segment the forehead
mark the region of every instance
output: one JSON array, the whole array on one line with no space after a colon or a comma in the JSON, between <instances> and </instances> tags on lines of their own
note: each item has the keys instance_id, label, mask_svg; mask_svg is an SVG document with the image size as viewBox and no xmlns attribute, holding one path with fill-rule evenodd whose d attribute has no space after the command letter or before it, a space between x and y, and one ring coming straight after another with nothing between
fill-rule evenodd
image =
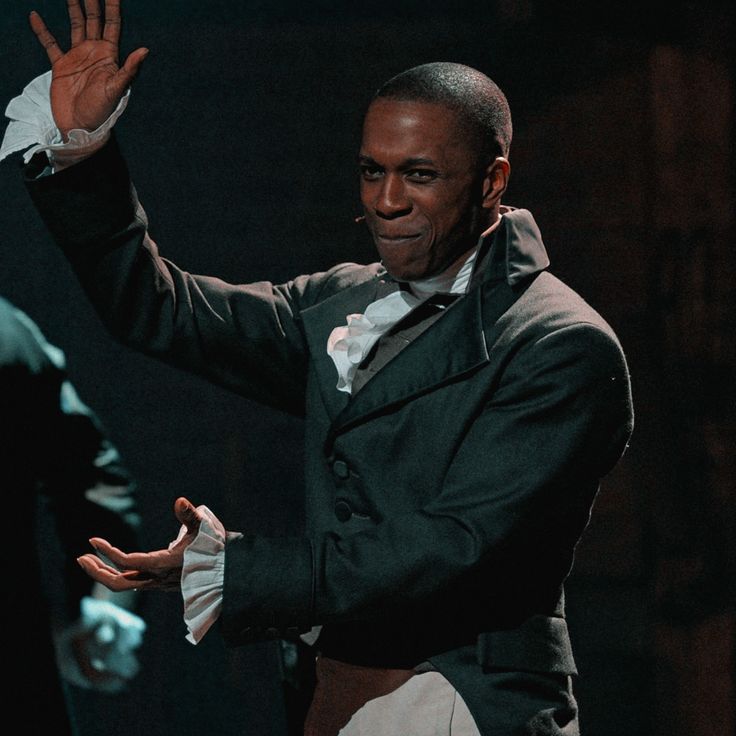
<instances>
[{"instance_id":1,"label":"forehead","mask_svg":"<svg viewBox=\"0 0 736 736\"><path fill-rule=\"evenodd\" d=\"M474 159L474 152L457 113L445 105L434 103L378 98L371 103L364 120L361 155L370 157L379 162L415 158L439 159L443 161L469 161Z\"/></svg>"}]
</instances>

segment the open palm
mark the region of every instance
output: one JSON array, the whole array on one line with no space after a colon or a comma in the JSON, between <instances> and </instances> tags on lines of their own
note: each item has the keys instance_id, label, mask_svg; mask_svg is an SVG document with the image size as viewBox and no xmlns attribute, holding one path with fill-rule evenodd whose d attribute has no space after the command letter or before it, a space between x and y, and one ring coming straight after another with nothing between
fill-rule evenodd
<instances>
[{"instance_id":1,"label":"open palm","mask_svg":"<svg viewBox=\"0 0 736 736\"><path fill-rule=\"evenodd\" d=\"M50 94L52 113L57 126L66 141L69 130L77 128L95 130L111 115L148 53L148 48L139 48L130 54L121 67L118 62L121 21L119 0L106 0L104 24L101 17L99 0L84 0L84 13L78 0L67 0L71 31L71 48L64 53L38 13L34 11L30 17L31 28L46 51L52 66L52 80Z\"/></svg>"},{"instance_id":2,"label":"open palm","mask_svg":"<svg viewBox=\"0 0 736 736\"><path fill-rule=\"evenodd\" d=\"M201 522L201 515L189 500L181 496L174 504L174 512L178 522L186 527L185 533L167 548L148 552L139 552L125 553L105 540L96 537L89 540L97 552L103 555L113 564L109 564L91 552L76 559L84 571L96 581L116 592L141 588L175 591L180 591L184 552L188 546L197 536Z\"/></svg>"}]
</instances>

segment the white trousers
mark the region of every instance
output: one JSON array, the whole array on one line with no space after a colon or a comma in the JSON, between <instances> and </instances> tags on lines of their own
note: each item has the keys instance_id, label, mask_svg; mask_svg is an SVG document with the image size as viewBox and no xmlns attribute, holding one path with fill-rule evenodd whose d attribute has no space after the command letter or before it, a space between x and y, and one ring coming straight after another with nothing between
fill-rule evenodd
<instances>
[{"instance_id":1,"label":"white trousers","mask_svg":"<svg viewBox=\"0 0 736 736\"><path fill-rule=\"evenodd\" d=\"M350 720L339 732L339 736L481 736L463 699L447 680L438 672L430 671L415 675L393 692L369 701L354 714Z\"/></svg>"}]
</instances>

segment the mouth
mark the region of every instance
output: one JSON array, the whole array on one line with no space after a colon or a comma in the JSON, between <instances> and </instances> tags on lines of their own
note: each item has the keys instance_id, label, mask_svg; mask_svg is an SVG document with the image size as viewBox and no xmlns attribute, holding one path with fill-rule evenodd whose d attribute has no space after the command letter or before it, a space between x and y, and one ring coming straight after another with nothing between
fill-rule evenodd
<instances>
[{"instance_id":1,"label":"mouth","mask_svg":"<svg viewBox=\"0 0 736 736\"><path fill-rule=\"evenodd\" d=\"M387 233L375 232L375 239L379 242L391 245L401 245L415 240L421 237L421 233Z\"/></svg>"}]
</instances>

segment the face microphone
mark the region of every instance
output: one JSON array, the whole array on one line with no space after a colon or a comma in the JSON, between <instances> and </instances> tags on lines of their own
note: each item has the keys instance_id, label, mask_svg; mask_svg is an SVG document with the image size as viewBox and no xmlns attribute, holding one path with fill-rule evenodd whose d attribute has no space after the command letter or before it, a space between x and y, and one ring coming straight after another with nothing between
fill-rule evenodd
<instances>
[{"instance_id":1,"label":"face microphone","mask_svg":"<svg viewBox=\"0 0 736 736\"><path fill-rule=\"evenodd\" d=\"M365 221L365 216L361 215L354 218L354 222L359 224L360 223Z\"/></svg>"}]
</instances>

